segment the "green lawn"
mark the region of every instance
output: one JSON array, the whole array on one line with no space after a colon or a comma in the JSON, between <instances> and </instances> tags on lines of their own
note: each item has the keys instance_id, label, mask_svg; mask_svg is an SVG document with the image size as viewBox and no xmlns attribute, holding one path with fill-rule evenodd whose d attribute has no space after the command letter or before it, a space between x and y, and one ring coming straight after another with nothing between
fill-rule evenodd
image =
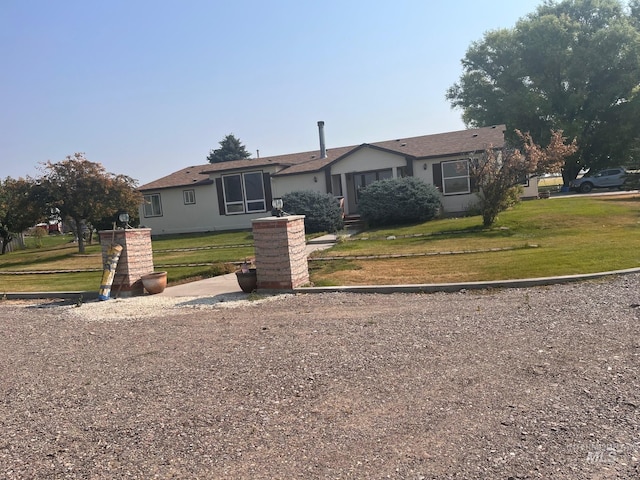
<instances>
[{"instance_id":1,"label":"green lawn","mask_svg":"<svg viewBox=\"0 0 640 480\"><path fill-rule=\"evenodd\" d=\"M501 214L496 224L490 229L482 229L480 217L439 220L405 227L370 230L338 245L329 252L319 252L314 256L345 256L345 261L311 262L311 279L317 285L346 285L480 281L585 273L640 267L640 196L626 196L612 197L577 197L523 202L513 209ZM359 260L354 256L405 254L424 255L407 258ZM442 254L453 251L477 252L451 255ZM484 251L491 249L513 249L498 251Z\"/></svg>"},{"instance_id":2,"label":"green lawn","mask_svg":"<svg viewBox=\"0 0 640 480\"><path fill-rule=\"evenodd\" d=\"M44 238L39 243L36 238L26 237L26 250L19 250L0 257L0 292L69 291L98 290L102 274L102 257L99 243L87 245L85 254L79 254L77 244L72 243L72 236L50 236ZM169 285L192 279L206 278L236 270L235 264L242 262L245 258L254 256L253 241L251 231L163 236L152 239L154 263L157 270L167 270ZM32 273L28 275L8 275L1 272L40 272L53 270L95 270L72 273Z\"/></svg>"},{"instance_id":3,"label":"green lawn","mask_svg":"<svg viewBox=\"0 0 640 480\"><path fill-rule=\"evenodd\" d=\"M484 229L478 216L438 220L415 225L369 230L340 242L331 249L315 253L309 262L311 282L316 285L349 285L427 283L496 280L585 273L640 267L640 197L629 194L612 197L594 197L580 196L556 199L527 201L502 214L492 228ZM102 266L100 245L88 245L86 255L79 255L70 237L45 237L37 248L34 239L28 239L27 249L0 256L0 293L7 292L98 290ZM168 270L169 285L234 271L236 264L254 255L251 231L157 237L152 241L155 270ZM7 275L1 273L11 271L33 272L92 268L93 272L50 274ZM317 262L312 259L330 256L343 258ZM381 255L409 255L402 258L380 258ZM353 257L373 256L367 260Z\"/></svg>"}]
</instances>

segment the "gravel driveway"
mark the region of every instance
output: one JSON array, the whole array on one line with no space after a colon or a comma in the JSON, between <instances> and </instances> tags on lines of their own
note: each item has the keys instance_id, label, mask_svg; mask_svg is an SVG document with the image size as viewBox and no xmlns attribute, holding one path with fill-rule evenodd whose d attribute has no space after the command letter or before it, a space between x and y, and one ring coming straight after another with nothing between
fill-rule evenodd
<instances>
[{"instance_id":1,"label":"gravel driveway","mask_svg":"<svg viewBox=\"0 0 640 480\"><path fill-rule=\"evenodd\" d=\"M0 302L0 479L126 478L233 479L301 478L492 479L579 479L640 478L640 275L628 275L590 282L531 289L431 294L325 294L285 295L252 301L148 297L73 305L48 302Z\"/></svg>"}]
</instances>

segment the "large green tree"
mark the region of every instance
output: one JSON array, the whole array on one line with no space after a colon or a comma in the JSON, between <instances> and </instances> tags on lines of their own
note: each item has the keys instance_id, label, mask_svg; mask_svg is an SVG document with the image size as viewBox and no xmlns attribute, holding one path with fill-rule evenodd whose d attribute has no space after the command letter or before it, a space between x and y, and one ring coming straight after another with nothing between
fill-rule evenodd
<instances>
[{"instance_id":1,"label":"large green tree","mask_svg":"<svg viewBox=\"0 0 640 480\"><path fill-rule=\"evenodd\" d=\"M39 180L39 184L44 188L47 194L47 204L51 207L57 207L60 211L60 215L65 219L71 219L74 226L80 254L85 252L85 244L83 236L83 228L86 224L90 226L108 217L114 217L120 211L136 212L142 200L140 193L136 191L136 181L130 177L108 173L101 164L92 162L85 158L84 153L76 153L57 163L47 162L44 167L44 176Z\"/></svg>"},{"instance_id":2,"label":"large green tree","mask_svg":"<svg viewBox=\"0 0 640 480\"><path fill-rule=\"evenodd\" d=\"M208 163L217 163L251 158L251 154L246 149L239 139L232 134L228 134L223 140L219 142L220 148L211 151L207 157Z\"/></svg>"},{"instance_id":3,"label":"large green tree","mask_svg":"<svg viewBox=\"0 0 640 480\"><path fill-rule=\"evenodd\" d=\"M0 253L4 255L10 242L20 233L46 218L42 200L42 190L35 180L28 178L14 179L8 176L4 181L0 179L0 238L2 242Z\"/></svg>"},{"instance_id":4,"label":"large green tree","mask_svg":"<svg viewBox=\"0 0 640 480\"><path fill-rule=\"evenodd\" d=\"M567 0L559 2L547 0L532 13L517 22L514 28L487 32L482 40L472 43L462 61L463 75L448 91L446 95L453 107L461 109L464 122L470 127L506 123L509 131L520 130L530 132L535 143L548 144L550 131L562 130L567 137L577 139L579 150L565 162L563 173L566 182L575 177L581 168L598 168L613 164L632 165L640 144L640 1L634 0L626 5L618 0Z\"/></svg>"}]
</instances>

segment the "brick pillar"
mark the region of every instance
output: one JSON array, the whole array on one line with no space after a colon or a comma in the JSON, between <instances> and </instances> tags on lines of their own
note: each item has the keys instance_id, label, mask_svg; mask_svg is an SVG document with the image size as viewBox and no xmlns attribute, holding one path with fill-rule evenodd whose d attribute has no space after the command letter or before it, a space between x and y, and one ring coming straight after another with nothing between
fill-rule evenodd
<instances>
[{"instance_id":1,"label":"brick pillar","mask_svg":"<svg viewBox=\"0 0 640 480\"><path fill-rule=\"evenodd\" d=\"M123 248L117 267L111 291L112 296L118 295L124 297L143 294L143 289L141 277L154 271L150 228L108 230L99 232L103 258L103 265L107 250L112 242L120 244Z\"/></svg>"},{"instance_id":2,"label":"brick pillar","mask_svg":"<svg viewBox=\"0 0 640 480\"><path fill-rule=\"evenodd\" d=\"M258 289L290 290L301 286L309 282L304 223L305 215L292 215L283 217L269 217L252 220L252 226L256 259L257 285Z\"/></svg>"}]
</instances>

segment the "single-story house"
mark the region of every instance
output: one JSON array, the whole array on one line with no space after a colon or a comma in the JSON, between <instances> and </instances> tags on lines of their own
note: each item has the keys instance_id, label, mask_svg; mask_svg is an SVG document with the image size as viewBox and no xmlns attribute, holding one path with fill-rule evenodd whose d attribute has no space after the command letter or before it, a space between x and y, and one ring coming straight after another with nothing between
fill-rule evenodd
<instances>
[{"instance_id":1,"label":"single-story house","mask_svg":"<svg viewBox=\"0 0 640 480\"><path fill-rule=\"evenodd\" d=\"M272 199L294 191L314 191L331 194L343 199L345 215L358 215L358 191L376 180L409 176L414 176L436 186L441 193L444 213L450 215L461 213L472 207L477 200L470 181L467 168L469 158L481 155L486 148L503 148L505 125L502 125L336 148L325 148L324 123L319 121L319 149L315 151L186 167L169 175L141 186L145 201L140 210L141 224L152 229L154 235L165 234L244 229L250 228L252 219L270 215ZM537 178L525 184L525 197L537 197Z\"/></svg>"}]
</instances>

